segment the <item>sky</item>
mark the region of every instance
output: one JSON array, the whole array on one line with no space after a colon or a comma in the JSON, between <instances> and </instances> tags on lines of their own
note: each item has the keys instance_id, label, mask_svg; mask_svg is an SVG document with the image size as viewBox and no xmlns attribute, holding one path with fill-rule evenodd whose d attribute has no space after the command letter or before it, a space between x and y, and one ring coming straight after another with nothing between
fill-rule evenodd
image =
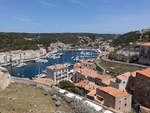
<instances>
[{"instance_id":1,"label":"sky","mask_svg":"<svg viewBox=\"0 0 150 113\"><path fill-rule=\"evenodd\" d=\"M150 28L150 0L0 0L0 32L24 32L47 33L55 33L70 32L74 32L107 33L124 33L145 28Z\"/></svg>"}]
</instances>

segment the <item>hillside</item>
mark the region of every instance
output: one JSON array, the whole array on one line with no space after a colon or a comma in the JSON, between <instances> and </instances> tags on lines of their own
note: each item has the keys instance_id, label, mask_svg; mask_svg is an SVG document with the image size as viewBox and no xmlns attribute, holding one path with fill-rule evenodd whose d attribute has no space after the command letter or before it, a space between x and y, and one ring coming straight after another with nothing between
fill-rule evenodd
<instances>
[{"instance_id":1,"label":"hillside","mask_svg":"<svg viewBox=\"0 0 150 113\"><path fill-rule=\"evenodd\" d=\"M36 45L41 44L46 48L48 47L50 43L54 43L59 41L65 43L65 44L69 44L78 46L86 44L88 45L92 42L97 41L97 39L101 40L105 40L112 39L117 36L113 34L104 34L80 33L7 33L1 32L0 35L0 40L1 44L0 47L0 51L4 51L20 49L26 50L27 49L36 49L39 47Z\"/></svg>"},{"instance_id":2,"label":"hillside","mask_svg":"<svg viewBox=\"0 0 150 113\"><path fill-rule=\"evenodd\" d=\"M61 106L57 107L55 104L55 102L52 98L52 97L49 93L46 95L45 96L45 92L41 89L31 85L27 85L23 84L14 83L9 86L9 87L4 90L0 90L0 100L1 98L0 105L0 112L3 113L58 113L58 111L61 111L61 113L72 113L72 109L71 106L64 101L61 100Z\"/></svg>"},{"instance_id":3,"label":"hillside","mask_svg":"<svg viewBox=\"0 0 150 113\"><path fill-rule=\"evenodd\" d=\"M140 42L145 42L150 41L150 29L142 29L144 30L135 31L131 32L121 35L117 38L112 41L111 45L115 47L121 47L121 48L129 46L131 44L135 45Z\"/></svg>"}]
</instances>

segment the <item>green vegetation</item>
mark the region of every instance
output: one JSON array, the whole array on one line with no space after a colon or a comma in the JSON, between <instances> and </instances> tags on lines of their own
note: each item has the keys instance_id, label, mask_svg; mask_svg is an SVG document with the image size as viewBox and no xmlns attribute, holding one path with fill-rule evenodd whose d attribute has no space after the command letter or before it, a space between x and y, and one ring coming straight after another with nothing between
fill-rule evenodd
<instances>
[{"instance_id":1,"label":"green vegetation","mask_svg":"<svg viewBox=\"0 0 150 113\"><path fill-rule=\"evenodd\" d=\"M150 32L145 32L142 34L138 31L133 31L135 32L131 32L121 35L112 41L111 45L115 47L119 47L123 48L124 47L128 47L132 41L133 45L132 46L136 44L138 42L149 42L150 40Z\"/></svg>"},{"instance_id":2,"label":"green vegetation","mask_svg":"<svg viewBox=\"0 0 150 113\"><path fill-rule=\"evenodd\" d=\"M116 63L105 61L102 59L98 59L100 60L95 61L102 66L102 67L106 69L106 73L112 75L113 77L117 77L116 76L126 72L132 72L140 69L144 69L141 67L128 65L124 64ZM102 72L102 70L98 68L96 69L99 69L100 72Z\"/></svg>"},{"instance_id":3,"label":"green vegetation","mask_svg":"<svg viewBox=\"0 0 150 113\"><path fill-rule=\"evenodd\" d=\"M0 51L4 51L15 50L20 49L24 50L31 49L37 49L38 47L36 43L35 42L35 41L30 40L26 40L22 38L16 37L12 35L13 36L9 36L6 34L0 34L0 43L1 41L0 47Z\"/></svg>"},{"instance_id":4,"label":"green vegetation","mask_svg":"<svg viewBox=\"0 0 150 113\"><path fill-rule=\"evenodd\" d=\"M121 46L122 47L128 46L130 43L131 42L136 42L139 38L140 34L139 34L136 32L131 32L121 35L117 38L112 41L111 45L115 47Z\"/></svg>"},{"instance_id":5,"label":"green vegetation","mask_svg":"<svg viewBox=\"0 0 150 113\"><path fill-rule=\"evenodd\" d=\"M60 88L64 89L77 94L80 94L80 90L74 85L75 84L71 82L66 80L62 80L64 81L60 81L58 85Z\"/></svg>"},{"instance_id":6,"label":"green vegetation","mask_svg":"<svg viewBox=\"0 0 150 113\"><path fill-rule=\"evenodd\" d=\"M0 48L1 51L6 51L20 49L24 50L29 49L36 49L39 47L36 45L41 44L46 48L48 47L50 43L54 43L60 41L58 42L62 42L66 44L77 45L77 46L80 45L87 44L88 42L87 37L89 37L90 41L95 41L97 39L102 39L106 40L108 39L112 39L117 35L111 34L101 34L83 33L2 33L4 32L0 33L0 39L1 43ZM83 37L84 35L84 37L81 42L81 39L78 37Z\"/></svg>"}]
</instances>

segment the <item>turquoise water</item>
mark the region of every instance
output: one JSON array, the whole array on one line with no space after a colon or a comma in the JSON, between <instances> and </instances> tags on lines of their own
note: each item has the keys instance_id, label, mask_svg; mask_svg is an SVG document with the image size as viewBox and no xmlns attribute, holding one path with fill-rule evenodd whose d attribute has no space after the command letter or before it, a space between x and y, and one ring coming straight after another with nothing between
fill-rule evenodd
<instances>
[{"instance_id":1,"label":"turquoise water","mask_svg":"<svg viewBox=\"0 0 150 113\"><path fill-rule=\"evenodd\" d=\"M31 61L33 62L28 62L26 66L18 68L10 66L8 66L6 67L12 76L23 77L34 77L38 74L42 73L42 70L43 72L46 68L48 66L56 64L61 64L68 63L73 64L78 63L71 58L74 57L79 56L81 58L82 55L82 59L86 60L88 59L95 58L99 55L94 51L85 50L87 51L82 51L82 53L87 53L87 52L91 54L87 55L84 56L84 58L82 54L81 56L81 51L67 51L63 52L63 54L60 58L56 59L47 58L48 62L46 63L39 63L35 62ZM70 70L73 67L69 67Z\"/></svg>"}]
</instances>

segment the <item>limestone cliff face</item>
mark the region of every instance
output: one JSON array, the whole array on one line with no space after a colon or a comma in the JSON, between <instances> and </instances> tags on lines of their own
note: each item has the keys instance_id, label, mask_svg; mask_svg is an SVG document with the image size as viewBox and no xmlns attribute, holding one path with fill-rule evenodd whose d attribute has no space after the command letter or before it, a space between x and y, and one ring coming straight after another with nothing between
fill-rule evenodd
<instances>
[{"instance_id":1,"label":"limestone cliff face","mask_svg":"<svg viewBox=\"0 0 150 113\"><path fill-rule=\"evenodd\" d=\"M4 90L10 83L11 81L11 77L8 71L6 70L8 69L2 68L0 66L0 90Z\"/></svg>"}]
</instances>

